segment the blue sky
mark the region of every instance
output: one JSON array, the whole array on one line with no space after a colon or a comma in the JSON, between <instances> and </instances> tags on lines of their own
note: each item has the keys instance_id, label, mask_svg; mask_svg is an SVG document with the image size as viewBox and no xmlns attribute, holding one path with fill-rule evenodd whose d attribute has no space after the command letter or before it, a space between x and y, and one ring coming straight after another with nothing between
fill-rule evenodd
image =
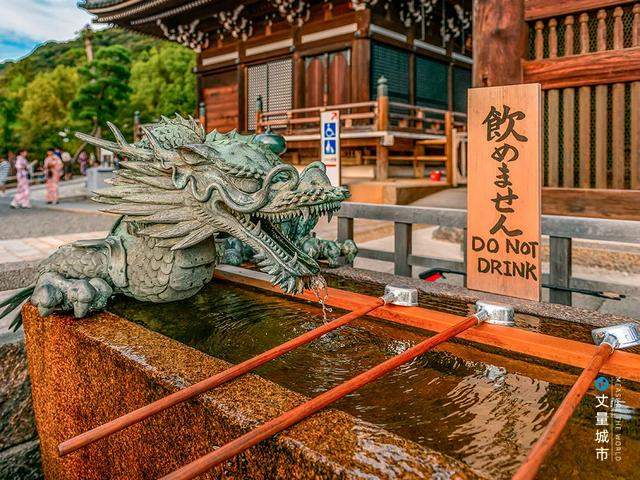
<instances>
[{"instance_id":1,"label":"blue sky","mask_svg":"<svg viewBox=\"0 0 640 480\"><path fill-rule=\"evenodd\" d=\"M66 40L74 37L77 31L92 20L90 15L77 7L77 0L0 0L0 62L20 58L32 51L37 45L48 40Z\"/></svg>"}]
</instances>

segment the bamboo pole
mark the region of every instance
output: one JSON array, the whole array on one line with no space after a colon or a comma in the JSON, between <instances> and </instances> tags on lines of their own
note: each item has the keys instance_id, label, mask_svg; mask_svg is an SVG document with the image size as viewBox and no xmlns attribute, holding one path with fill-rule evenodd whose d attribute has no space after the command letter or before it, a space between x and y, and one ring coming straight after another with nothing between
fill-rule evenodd
<instances>
[{"instance_id":1,"label":"bamboo pole","mask_svg":"<svg viewBox=\"0 0 640 480\"><path fill-rule=\"evenodd\" d=\"M325 334L337 329L385 304L385 299L377 298L371 303L338 318L291 340L275 347L193 385L158 400L61 443L58 447L59 456L64 456L130 426L135 424L167 409L241 376L278 357L300 346L307 344Z\"/></svg>"},{"instance_id":2,"label":"bamboo pole","mask_svg":"<svg viewBox=\"0 0 640 480\"><path fill-rule=\"evenodd\" d=\"M276 418L254 429L233 441L181 468L165 476L160 480L185 480L192 479L238 454L301 421L341 398L374 381L398 367L429 351L438 345L481 322L478 316L474 315L466 318L444 331L416 345L349 380L288 411Z\"/></svg>"},{"instance_id":3,"label":"bamboo pole","mask_svg":"<svg viewBox=\"0 0 640 480\"><path fill-rule=\"evenodd\" d=\"M545 458L557 441L570 418L599 372L603 365L615 350L612 345L603 342L598 348L591 361L579 377L553 416L541 437L536 443L524 462L511 480L533 480Z\"/></svg>"}]
</instances>

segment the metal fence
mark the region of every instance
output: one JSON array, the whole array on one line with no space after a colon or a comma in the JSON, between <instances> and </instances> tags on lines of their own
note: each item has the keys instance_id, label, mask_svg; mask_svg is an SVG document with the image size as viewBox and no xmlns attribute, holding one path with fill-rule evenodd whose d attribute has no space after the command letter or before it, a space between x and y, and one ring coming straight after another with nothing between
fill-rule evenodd
<instances>
[{"instance_id":1,"label":"metal fence","mask_svg":"<svg viewBox=\"0 0 640 480\"><path fill-rule=\"evenodd\" d=\"M432 257L413 255L412 250L412 228L414 224L443 226L463 229L466 243L467 210L457 209L402 206L345 202L338 213L338 240L353 238L355 219L365 219L394 222L394 252L361 248L358 257L393 262L395 275L412 276L412 265L428 268L444 268L461 271L465 271L465 261L455 261ZM550 288L550 302L571 305L571 292L561 288L575 286L585 287L572 280L572 239L620 242L640 244L640 222L577 217L542 215L542 235L549 235L549 260L550 264L548 283L559 288ZM611 284L593 281L589 283L588 287L606 290L611 288ZM463 245L463 255L466 255L466 245Z\"/></svg>"}]
</instances>

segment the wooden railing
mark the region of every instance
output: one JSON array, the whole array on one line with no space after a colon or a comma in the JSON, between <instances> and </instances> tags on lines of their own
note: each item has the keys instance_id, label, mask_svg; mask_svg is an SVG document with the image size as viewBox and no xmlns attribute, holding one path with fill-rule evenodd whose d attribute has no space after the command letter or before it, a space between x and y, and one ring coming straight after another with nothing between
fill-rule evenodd
<instances>
[{"instance_id":1,"label":"wooden railing","mask_svg":"<svg viewBox=\"0 0 640 480\"><path fill-rule=\"evenodd\" d=\"M377 127L378 110L376 101L361 102L324 106L311 107L288 110L263 111L259 108L256 109L256 131L262 131L268 127L286 134L307 133L320 133L320 115L322 111L335 110L340 111L341 127L348 130L375 131ZM258 107L261 103L259 100Z\"/></svg>"},{"instance_id":2,"label":"wooden railing","mask_svg":"<svg viewBox=\"0 0 640 480\"><path fill-rule=\"evenodd\" d=\"M540 82L544 90L545 122L545 185L552 187L608 188L617 189L640 189L640 2L597 0L586 2L561 2L553 6L546 2L544 8L532 8L537 4L543 4L538 0L529 0L527 9L531 34L530 59L523 64L524 82ZM590 10L580 11L582 5Z\"/></svg>"},{"instance_id":3,"label":"wooden railing","mask_svg":"<svg viewBox=\"0 0 640 480\"><path fill-rule=\"evenodd\" d=\"M338 240L354 239L354 221L358 219L394 222L394 251L384 251L360 248L358 257L393 262L395 275L412 276L412 266L431 268L444 268L465 272L465 260L460 261L415 255L412 251L412 230L414 224L433 225L463 229L466 237L467 214L466 210L445 208L436 208L344 202L338 213ZM636 296L640 291L640 287L581 279L572 276L572 239L581 239L606 242L640 243L640 222L634 221L547 215L542 215L542 235L549 235L549 274L543 274L543 280L550 285L550 302L571 305L571 292L567 291L567 287L614 291Z\"/></svg>"},{"instance_id":4,"label":"wooden railing","mask_svg":"<svg viewBox=\"0 0 640 480\"><path fill-rule=\"evenodd\" d=\"M263 101L259 96L256 107L256 131L262 131L268 127L281 133L290 135L310 133L320 133L320 113L329 110L339 110L342 131L400 131L420 134L447 135L447 115L451 116L452 127L460 131L466 130L466 114L439 109L390 101L387 92L385 80L383 76L378 83L377 100L343 104L310 107L286 110L263 111Z\"/></svg>"}]
</instances>

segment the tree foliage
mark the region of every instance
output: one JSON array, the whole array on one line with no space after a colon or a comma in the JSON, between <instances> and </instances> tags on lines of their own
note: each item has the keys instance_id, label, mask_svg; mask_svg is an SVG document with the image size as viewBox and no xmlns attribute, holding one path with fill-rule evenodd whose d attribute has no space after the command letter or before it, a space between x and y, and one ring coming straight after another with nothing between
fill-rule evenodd
<instances>
[{"instance_id":1,"label":"tree foliage","mask_svg":"<svg viewBox=\"0 0 640 480\"><path fill-rule=\"evenodd\" d=\"M79 77L77 71L72 67L58 66L53 71L37 76L26 88L20 111L17 118L16 133L24 146L40 155L46 149L63 143L59 133L69 128L69 105L77 94L79 85Z\"/></svg>"},{"instance_id":2,"label":"tree foliage","mask_svg":"<svg viewBox=\"0 0 640 480\"><path fill-rule=\"evenodd\" d=\"M128 84L130 76L131 59L128 50L118 45L114 45L98 50L93 61L79 68L78 71L83 84L76 97L71 104L72 117L78 120L91 121L94 127L101 127L106 126L106 122L115 118L118 112L119 107L128 100L131 89Z\"/></svg>"},{"instance_id":3,"label":"tree foliage","mask_svg":"<svg viewBox=\"0 0 640 480\"><path fill-rule=\"evenodd\" d=\"M193 69L195 65L195 56L192 52L176 44L163 44L142 55L132 66L131 85L133 92L131 96L131 109L141 111L141 119L146 122L156 119L163 115L171 115L176 112L185 116L194 114L196 101Z\"/></svg>"},{"instance_id":4,"label":"tree foliage","mask_svg":"<svg viewBox=\"0 0 640 480\"><path fill-rule=\"evenodd\" d=\"M0 63L0 152L27 147L36 158L42 158L46 149L61 143L60 131L67 131L71 141L64 146L73 151L79 144L73 137L73 131L92 132L95 118L103 128L108 119L122 127L125 134L131 135L134 111L139 110L144 121L153 120L163 114L171 114L175 111L185 114L195 114L195 81L192 71L195 55L189 50L172 43L133 33L117 28L93 32L93 44L95 56L93 64L87 64L83 40L80 36L67 42L48 42L38 47L28 56L18 61Z\"/></svg>"}]
</instances>

